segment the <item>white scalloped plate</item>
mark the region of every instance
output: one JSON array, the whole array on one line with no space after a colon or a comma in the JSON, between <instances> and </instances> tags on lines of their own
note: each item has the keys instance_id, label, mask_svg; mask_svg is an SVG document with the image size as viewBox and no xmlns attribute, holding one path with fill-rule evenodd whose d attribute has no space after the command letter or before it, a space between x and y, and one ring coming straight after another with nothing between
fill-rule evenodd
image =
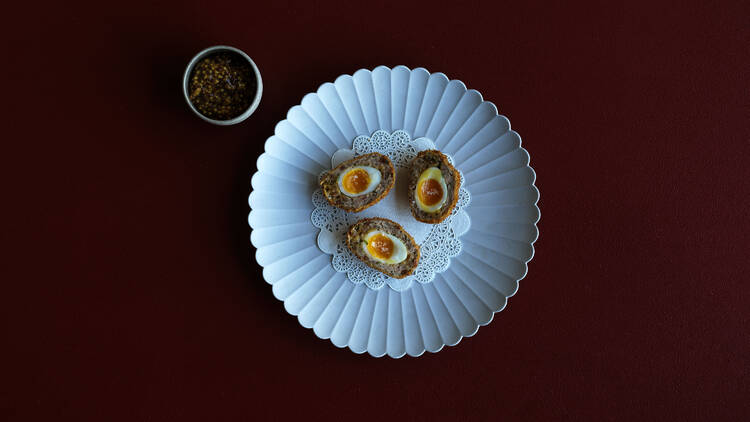
<instances>
[{"instance_id":1,"label":"white scalloped plate","mask_svg":"<svg viewBox=\"0 0 750 422\"><path fill-rule=\"evenodd\" d=\"M290 314L297 316L301 326L312 328L318 337L331 340L334 345L378 357L421 356L425 351L436 352L476 333L479 326L488 324L518 289L518 281L525 276L538 232L536 225L540 216L534 171L529 166L529 155L521 146L520 136L510 129L510 122L475 90L468 90L461 81L450 80L443 74L398 66L392 69L382 66L371 71L363 69L351 75L343 75L304 97L300 105L292 107L265 144L265 152L258 158L249 198L251 237L264 278ZM403 293L387 288L372 290L362 284L355 285L331 267L331 256L319 250L315 241L319 230L311 224L312 196L320 172L330 168L331 156L338 149L349 148L356 135L370 135L380 129L390 132L402 128L413 136L433 139L438 148L453 156L457 168L461 169L473 201L465 208L471 219L471 229L461 237L463 249L444 273L438 273L432 283L414 285Z\"/></svg>"}]
</instances>

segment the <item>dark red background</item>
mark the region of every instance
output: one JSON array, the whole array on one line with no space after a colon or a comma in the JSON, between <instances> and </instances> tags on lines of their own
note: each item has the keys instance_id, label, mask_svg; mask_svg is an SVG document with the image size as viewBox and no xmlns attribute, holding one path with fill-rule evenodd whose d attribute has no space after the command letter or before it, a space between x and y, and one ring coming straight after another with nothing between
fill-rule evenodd
<instances>
[{"instance_id":1,"label":"dark red background","mask_svg":"<svg viewBox=\"0 0 750 422\"><path fill-rule=\"evenodd\" d=\"M4 5L2 80L3 199L0 376L0 420L244 420L274 416L389 420L444 417L481 420L747 420L750 415L750 368L747 157L750 152L749 3L729 2L702 7L682 2L657 7L653 2L552 3L496 2L326 4L273 2L41 3L21 1ZM379 65L423 66L461 80L495 103L525 140L541 194L540 236L529 272L506 309L475 336L435 354L397 360L359 356L320 340L286 313L263 280L249 243L247 196L256 159L278 120L307 93L342 74ZM259 64L266 87L259 110L244 124L227 128L210 126L189 113L181 97L180 80L185 64L199 49L222 42L244 49Z\"/></svg>"}]
</instances>

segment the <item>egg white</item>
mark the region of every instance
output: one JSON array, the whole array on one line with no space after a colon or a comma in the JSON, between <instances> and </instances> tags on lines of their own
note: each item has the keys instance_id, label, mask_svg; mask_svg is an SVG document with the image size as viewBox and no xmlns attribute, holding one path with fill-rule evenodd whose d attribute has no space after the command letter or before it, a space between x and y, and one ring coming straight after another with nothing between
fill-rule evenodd
<instances>
[{"instance_id":1,"label":"egg white","mask_svg":"<svg viewBox=\"0 0 750 422\"><path fill-rule=\"evenodd\" d=\"M338 186L340 191L345 195L351 197L355 197L367 194L373 191L377 187L381 180L381 173L378 169L368 166L356 166L347 168L345 171L342 171L338 178ZM361 169L367 172L369 177L370 181L366 189L358 193L352 193L346 190L343 185L343 179L346 174L355 169Z\"/></svg>"},{"instance_id":2,"label":"egg white","mask_svg":"<svg viewBox=\"0 0 750 422\"><path fill-rule=\"evenodd\" d=\"M417 182L414 193L415 201L419 209L428 213L434 213L441 209L447 200L447 189L445 181L440 170L435 167L431 167L424 170L421 174ZM421 183L428 179L435 179L440 185L443 193L441 199L436 204L429 206L421 202L419 196L419 190Z\"/></svg>"},{"instance_id":3,"label":"egg white","mask_svg":"<svg viewBox=\"0 0 750 422\"><path fill-rule=\"evenodd\" d=\"M362 243L362 247L367 255L376 260L388 264L397 264L405 260L408 254L406 247L402 240L386 232L379 230L372 230L366 234ZM371 255L367 247L371 238L378 234L384 235L392 241L394 245L394 249L390 258L386 259L382 259Z\"/></svg>"}]
</instances>

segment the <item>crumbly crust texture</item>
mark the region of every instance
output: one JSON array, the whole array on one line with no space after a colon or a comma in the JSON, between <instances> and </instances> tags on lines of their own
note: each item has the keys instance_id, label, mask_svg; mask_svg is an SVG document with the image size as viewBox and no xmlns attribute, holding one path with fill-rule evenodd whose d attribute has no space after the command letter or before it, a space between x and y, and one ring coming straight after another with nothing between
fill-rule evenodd
<instances>
[{"instance_id":1,"label":"crumbly crust texture","mask_svg":"<svg viewBox=\"0 0 750 422\"><path fill-rule=\"evenodd\" d=\"M319 184L326 199L331 205L345 210L349 212L359 212L375 204L387 195L393 187L395 182L395 169L390 159L386 155L375 152L353 158L342 163L333 169L326 172L320 177ZM338 179L340 174L349 168L356 166L369 166L378 169L381 173L381 180L378 186L371 192L367 194L355 197L348 196L341 192L338 185Z\"/></svg>"},{"instance_id":2,"label":"crumbly crust texture","mask_svg":"<svg viewBox=\"0 0 750 422\"><path fill-rule=\"evenodd\" d=\"M360 220L351 226L347 234L347 246L356 257L372 268L385 274L393 278L401 279L411 274L416 268L418 264L420 256L420 250L418 246L411 235L407 232L397 223L388 219L375 217ZM369 256L363 247L364 236L372 230L381 230L398 238L403 242L407 250L407 256L405 260L397 264L387 264L378 261Z\"/></svg>"},{"instance_id":3,"label":"crumbly crust texture","mask_svg":"<svg viewBox=\"0 0 750 422\"><path fill-rule=\"evenodd\" d=\"M456 169L451 165L446 156L437 150L426 150L419 153L413 160L410 166L408 191L410 208L413 216L419 221L432 224L438 224L450 215L457 202L460 185L460 175ZM430 167L435 167L439 169L445 182L448 196L444 205L437 211L433 213L429 213L422 210L417 206L415 192L418 180L423 171Z\"/></svg>"}]
</instances>

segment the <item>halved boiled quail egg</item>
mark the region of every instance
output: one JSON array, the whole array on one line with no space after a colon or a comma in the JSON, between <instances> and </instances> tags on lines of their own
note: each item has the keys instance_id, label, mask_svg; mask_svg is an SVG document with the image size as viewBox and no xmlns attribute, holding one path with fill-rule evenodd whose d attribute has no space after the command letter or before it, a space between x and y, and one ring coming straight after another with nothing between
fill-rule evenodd
<instances>
[{"instance_id":1,"label":"halved boiled quail egg","mask_svg":"<svg viewBox=\"0 0 750 422\"><path fill-rule=\"evenodd\" d=\"M445 203L447 199L447 190L445 181L440 170L435 167L429 167L422 172L416 184L415 197L416 204L422 211L430 213L439 211Z\"/></svg>"},{"instance_id":2,"label":"halved boiled quail egg","mask_svg":"<svg viewBox=\"0 0 750 422\"><path fill-rule=\"evenodd\" d=\"M364 195L371 192L377 187L381 180L381 173L378 169L368 166L357 166L348 168L339 175L338 182L339 190L345 195L352 197Z\"/></svg>"},{"instance_id":3,"label":"halved boiled quail egg","mask_svg":"<svg viewBox=\"0 0 750 422\"><path fill-rule=\"evenodd\" d=\"M390 234L380 230L372 230L364 236L363 248L369 256L378 261L388 264L397 264L405 260L408 253L405 245L402 240Z\"/></svg>"}]
</instances>

